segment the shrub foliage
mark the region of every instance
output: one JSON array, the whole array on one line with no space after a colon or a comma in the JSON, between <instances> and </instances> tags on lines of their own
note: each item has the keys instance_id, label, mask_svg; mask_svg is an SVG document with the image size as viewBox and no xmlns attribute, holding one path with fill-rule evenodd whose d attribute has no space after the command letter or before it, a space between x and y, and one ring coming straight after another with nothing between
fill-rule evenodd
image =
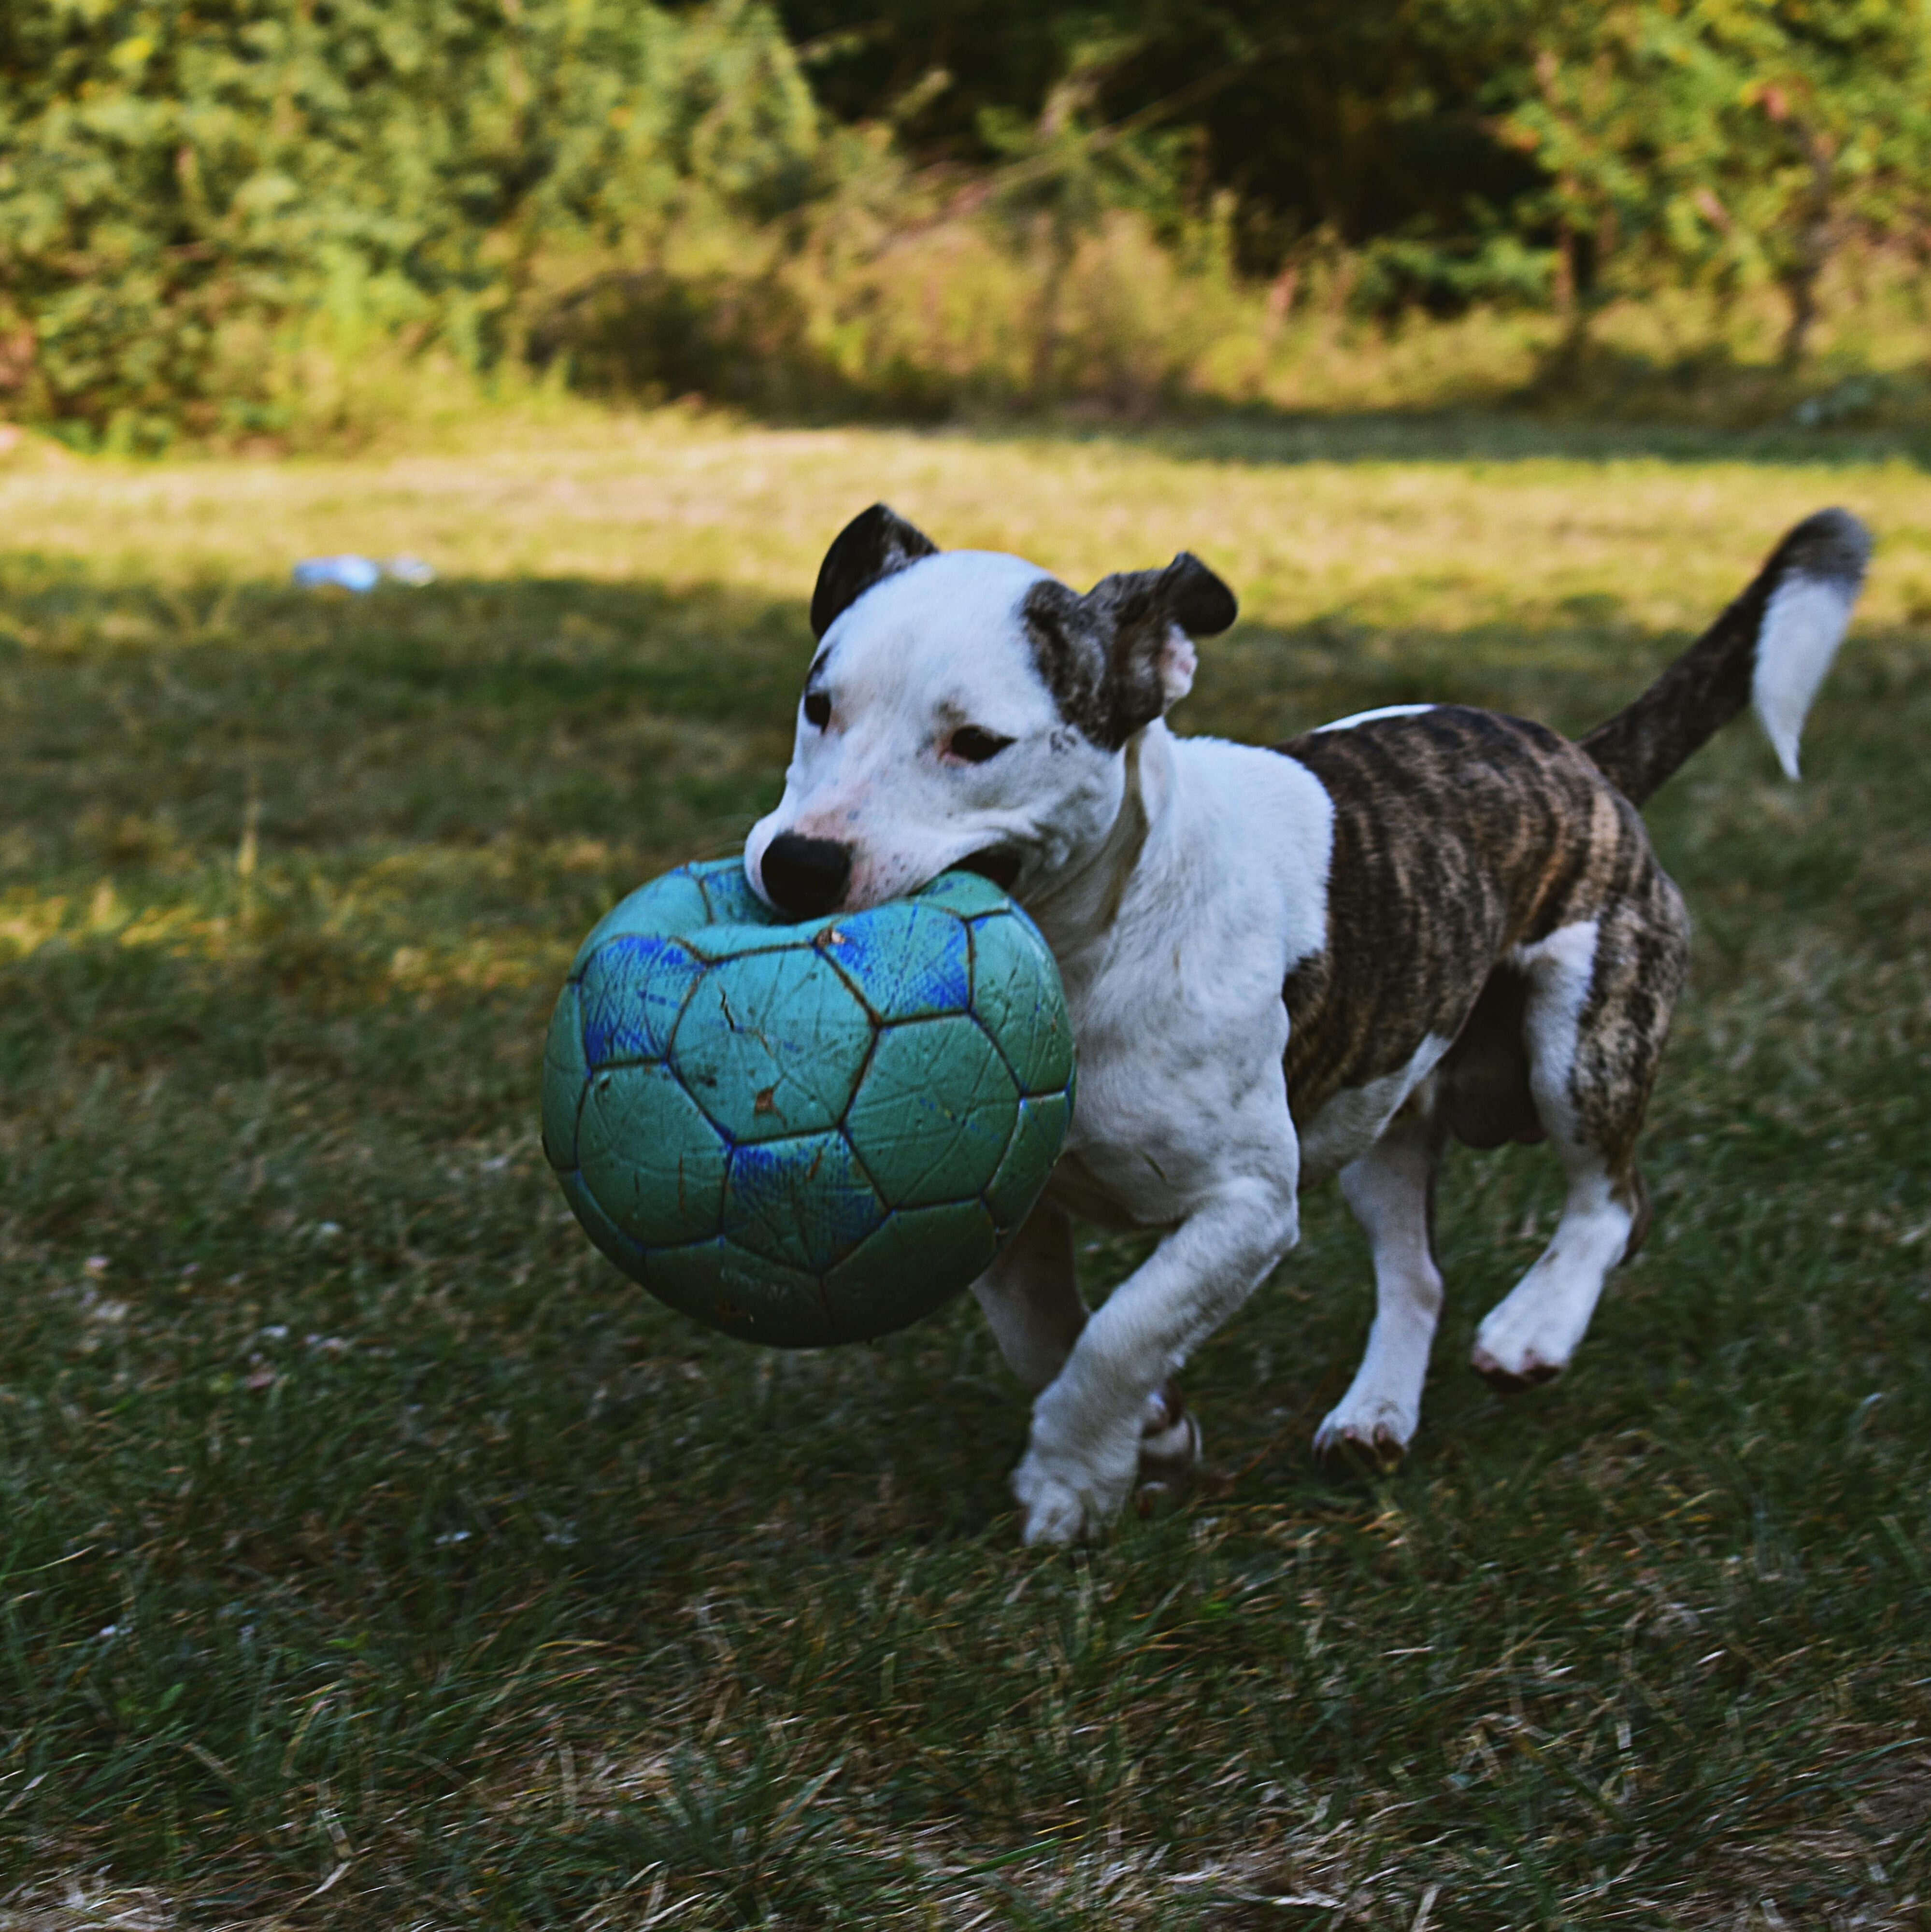
<instances>
[{"instance_id":1,"label":"shrub foliage","mask_svg":"<svg viewBox=\"0 0 1931 1932\"><path fill-rule=\"evenodd\" d=\"M755 4L725 4L686 20L630 0L206 0L26 1L0 15L0 376L36 414L79 419L140 440L176 418L260 403L274 332L317 316L347 352L365 334L438 340L479 367L513 346L542 253L642 248L695 200L756 220L782 214L812 191L821 151L818 114L773 16Z\"/></svg>"},{"instance_id":2,"label":"shrub foliage","mask_svg":"<svg viewBox=\"0 0 1931 1932\"><path fill-rule=\"evenodd\" d=\"M1931 0L1374 0L1280 9L1264 0L924 8L906 0L719 0L678 9L625 0L21 0L0 11L0 407L130 448L161 442L181 428L244 435L311 419L350 372L436 350L474 374L536 364L593 390L700 390L754 406L940 412L968 401L1155 400L1190 384L1230 393L1228 291L1263 278L1242 317L1251 363L1297 306L1386 319L1485 306L1561 314L1572 350L1608 302L1689 286L1721 304L1754 288L1777 294L1785 361L1805 355L1833 262L1849 247L1923 255L1931 194Z\"/></svg>"}]
</instances>

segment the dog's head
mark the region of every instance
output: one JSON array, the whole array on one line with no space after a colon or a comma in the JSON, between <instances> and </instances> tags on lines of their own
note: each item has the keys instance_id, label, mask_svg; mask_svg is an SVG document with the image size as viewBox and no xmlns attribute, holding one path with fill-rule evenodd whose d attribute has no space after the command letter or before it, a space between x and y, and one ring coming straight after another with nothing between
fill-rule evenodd
<instances>
[{"instance_id":1,"label":"dog's head","mask_svg":"<svg viewBox=\"0 0 1931 1932\"><path fill-rule=\"evenodd\" d=\"M796 918L866 907L901 895L962 863L1023 892L1104 836L1120 808L1124 748L1189 691L1197 662L1191 638L1224 632L1237 614L1233 594L1205 565L1185 553L1164 568L1109 575L1083 596L1023 559L992 552L944 552L881 503L860 514L835 539L821 567L809 614L819 645L805 682L783 799L753 830L745 856L750 884L773 907Z\"/></svg>"}]
</instances>

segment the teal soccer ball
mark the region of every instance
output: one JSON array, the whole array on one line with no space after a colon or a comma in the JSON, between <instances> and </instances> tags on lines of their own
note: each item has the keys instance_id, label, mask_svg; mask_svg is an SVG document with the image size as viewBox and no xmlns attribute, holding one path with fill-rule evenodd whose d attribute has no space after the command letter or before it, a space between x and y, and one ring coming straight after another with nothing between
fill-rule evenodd
<instances>
[{"instance_id":1,"label":"teal soccer ball","mask_svg":"<svg viewBox=\"0 0 1931 1932\"><path fill-rule=\"evenodd\" d=\"M684 1315L739 1338L797 1348L862 1340L900 1328L935 1310L977 1277L1034 1206L1059 1152L1071 1117L1074 1072L1071 1032L1056 965L1037 928L999 889L974 874L949 873L914 896L869 910L787 924L755 897L735 860L682 867L631 894L596 927L579 952L554 1012L543 1070L543 1145L572 1208L594 1242L620 1268Z\"/></svg>"}]
</instances>

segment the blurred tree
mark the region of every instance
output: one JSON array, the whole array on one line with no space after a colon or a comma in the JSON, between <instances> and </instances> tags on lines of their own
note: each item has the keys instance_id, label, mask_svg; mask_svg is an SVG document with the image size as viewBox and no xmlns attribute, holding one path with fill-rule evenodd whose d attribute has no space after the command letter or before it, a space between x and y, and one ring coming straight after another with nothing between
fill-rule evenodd
<instances>
[{"instance_id":1,"label":"blurred tree","mask_svg":"<svg viewBox=\"0 0 1931 1932\"><path fill-rule=\"evenodd\" d=\"M1931 7L1923 0L1426 0L1425 28L1440 38L1492 50L1489 95L1500 137L1539 164L1544 182L1518 204L1518 224L1552 224L1561 254L1555 291L1580 337L1594 301L1616 291L1638 294L1666 276L1735 285L1758 278L1775 281L1789 304L1783 357L1800 360L1816 319L1818 284L1834 251L1854 233L1874 239L1923 230L1931 184Z\"/></svg>"},{"instance_id":2,"label":"blurred tree","mask_svg":"<svg viewBox=\"0 0 1931 1932\"><path fill-rule=\"evenodd\" d=\"M1468 298L1468 268L1516 199L1540 182L1535 164L1497 137L1485 111L1485 47L1466 48L1452 33L1419 32L1414 0L1116 0L1097 6L983 0L966 10L924 7L903 0L779 0L786 23L800 39L819 95L833 111L856 118L911 104L900 124L914 148L937 160L987 162L1007 152L993 134L1008 116L1038 120L1056 86L1085 64L1090 77L1083 109L1090 124L1156 116L1175 164L1173 199L1200 207L1215 190L1234 193L1240 262L1251 272L1278 275L1317 235L1356 246L1382 237L1404 238L1407 268L1382 265L1389 302L1416 297L1450 308Z\"/></svg>"},{"instance_id":3,"label":"blurred tree","mask_svg":"<svg viewBox=\"0 0 1931 1932\"><path fill-rule=\"evenodd\" d=\"M1476 301L1554 302L1578 345L1603 301L1685 279L1721 290L1773 282L1787 302L1786 358L1800 358L1815 331L1821 278L1847 238L1924 236L1931 173L1931 0L972 0L943 8L893 0L725 0L683 8L635 0L8 0L0 6L0 400L137 442L248 412L252 378L296 329L323 325L343 355L361 342L441 343L476 368L529 346L538 307L570 278L649 277L673 228L798 233L797 212L869 167L881 235L909 208L990 207L1019 237L1040 278L1035 391L1049 388L1062 284L1080 244L1123 205L1176 242L1209 232L1290 308L1316 256L1337 262L1359 308L1453 311ZM872 124L861 140L836 138L820 104Z\"/></svg>"},{"instance_id":4,"label":"blurred tree","mask_svg":"<svg viewBox=\"0 0 1931 1932\"><path fill-rule=\"evenodd\" d=\"M628 242L640 251L683 201L700 196L754 219L779 214L809 194L822 158L819 113L774 16L761 5L728 0L682 18L630 0L21 0L0 9L0 374L35 412L150 440L211 397L222 334L239 321L323 310L341 335L436 337L479 366L508 346L536 248Z\"/></svg>"},{"instance_id":5,"label":"blurred tree","mask_svg":"<svg viewBox=\"0 0 1931 1932\"><path fill-rule=\"evenodd\" d=\"M1785 356L1800 357L1815 321L1819 276L1845 238L1923 231L1931 157L1931 8L1926 0L1086 0L1086 4L984 0L961 10L897 0L779 0L787 25L803 39L821 98L848 117L900 112L904 135L930 158L987 162L1014 151L1000 134L1014 118L1035 122L1092 45L1109 48L1104 64L1089 64L1081 111L1089 126L1160 112L1179 200L1232 190L1242 266L1293 282L1298 256L1318 236L1359 250L1359 302L1384 309L1416 301L1445 310L1481 297L1554 301L1580 334L1603 299L1670 278L1776 280L1790 304Z\"/></svg>"}]
</instances>

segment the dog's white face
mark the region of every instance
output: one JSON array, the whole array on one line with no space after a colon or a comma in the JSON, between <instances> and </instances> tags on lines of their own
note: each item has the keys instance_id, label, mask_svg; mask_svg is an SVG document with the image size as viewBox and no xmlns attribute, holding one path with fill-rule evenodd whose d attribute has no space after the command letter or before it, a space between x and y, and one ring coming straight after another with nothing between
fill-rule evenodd
<instances>
[{"instance_id":1,"label":"dog's white face","mask_svg":"<svg viewBox=\"0 0 1931 1932\"><path fill-rule=\"evenodd\" d=\"M1083 598L1023 559L993 552L941 553L880 506L854 520L828 553L812 611L821 641L804 686L783 799L752 830L745 856L749 883L773 908L797 917L870 906L914 890L948 868L966 862L1020 894L1104 838L1121 807L1125 739L1186 692L1194 668L1192 646L1169 606L1177 599L1199 617L1203 582L1219 594L1200 628L1224 628L1233 614L1231 595L1195 562L1105 581Z\"/></svg>"},{"instance_id":2,"label":"dog's white face","mask_svg":"<svg viewBox=\"0 0 1931 1932\"><path fill-rule=\"evenodd\" d=\"M752 832L746 857L752 883L776 904L761 866L772 841L785 834L849 850L850 871L836 909L862 908L905 893L969 858L1011 884L1063 862L1075 842L1104 832L1119 806L1119 760L1067 724L1039 674L1021 617L1021 600L1047 574L1017 556L959 551L922 560L876 584L828 629L804 686L782 801Z\"/></svg>"}]
</instances>

